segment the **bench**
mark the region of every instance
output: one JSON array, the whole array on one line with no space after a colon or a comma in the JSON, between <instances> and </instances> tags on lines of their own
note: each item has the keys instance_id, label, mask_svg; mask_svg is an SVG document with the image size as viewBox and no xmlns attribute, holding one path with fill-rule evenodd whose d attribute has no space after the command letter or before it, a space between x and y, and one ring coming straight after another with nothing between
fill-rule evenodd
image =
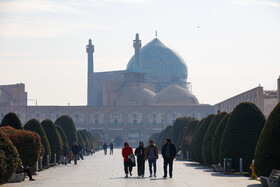
<instances>
[{"instance_id":1,"label":"bench","mask_svg":"<svg viewBox=\"0 0 280 187\"><path fill-rule=\"evenodd\" d=\"M14 173L10 179L9 178L8 183L12 183L24 181L25 179L25 173L21 172L23 173Z\"/></svg>"},{"instance_id":2,"label":"bench","mask_svg":"<svg viewBox=\"0 0 280 187\"><path fill-rule=\"evenodd\" d=\"M261 182L264 187L280 187L280 170L276 169L272 169L274 170L272 171L269 177L265 177L261 176L260 178Z\"/></svg>"}]
</instances>

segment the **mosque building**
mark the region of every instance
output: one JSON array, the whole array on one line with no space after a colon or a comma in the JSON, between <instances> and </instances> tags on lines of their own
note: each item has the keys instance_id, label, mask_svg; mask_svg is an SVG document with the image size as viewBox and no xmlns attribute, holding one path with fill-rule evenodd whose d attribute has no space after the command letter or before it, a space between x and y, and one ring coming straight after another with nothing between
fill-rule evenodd
<instances>
[{"instance_id":1,"label":"mosque building","mask_svg":"<svg viewBox=\"0 0 280 187\"><path fill-rule=\"evenodd\" d=\"M0 86L0 122L6 113L11 112L16 113L24 125L30 118L35 118L41 121L45 119L50 119L54 122L60 115L68 115L72 117L76 125L77 129L86 129L92 132L99 132L107 142L119 139L123 141L129 141L132 146L136 146L141 139L145 142L152 133L159 132L166 127L172 125L177 117L187 116L196 118L200 120L210 114L220 111L225 111L230 112L239 102L248 101L255 103L263 112L271 111L272 107L279 101L279 95L276 91L264 92L261 86L248 91L212 106L208 104L200 104L196 96L191 93L187 80L188 76L188 69L186 63L180 55L161 42L157 37L142 47L142 42L137 33L134 41L133 39L134 54L128 62L126 70L119 71L99 72L94 72L94 46L91 39L86 47L88 58L87 106L27 106L27 95L24 84L8 85Z\"/></svg>"}]
</instances>

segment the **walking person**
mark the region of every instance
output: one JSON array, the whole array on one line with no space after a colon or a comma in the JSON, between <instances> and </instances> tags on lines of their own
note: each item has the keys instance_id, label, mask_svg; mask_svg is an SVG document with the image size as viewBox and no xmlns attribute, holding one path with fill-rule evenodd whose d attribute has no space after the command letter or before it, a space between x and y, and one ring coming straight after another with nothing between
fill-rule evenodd
<instances>
[{"instance_id":1,"label":"walking person","mask_svg":"<svg viewBox=\"0 0 280 187\"><path fill-rule=\"evenodd\" d=\"M79 150L78 146L76 142L75 141L72 147L72 149L74 160L74 164L77 165L77 161L79 154Z\"/></svg>"},{"instance_id":2,"label":"walking person","mask_svg":"<svg viewBox=\"0 0 280 187\"><path fill-rule=\"evenodd\" d=\"M145 148L144 155L144 159L147 160L148 158L149 166L150 176L148 177L152 177L153 175L152 168L153 166L154 172L154 177L156 177L156 161L158 158L158 150L157 146L153 143L153 139L152 141L151 139L149 145Z\"/></svg>"},{"instance_id":3,"label":"walking person","mask_svg":"<svg viewBox=\"0 0 280 187\"><path fill-rule=\"evenodd\" d=\"M106 143L106 141L103 146L104 154L107 155L107 147L108 147Z\"/></svg>"},{"instance_id":4,"label":"walking person","mask_svg":"<svg viewBox=\"0 0 280 187\"><path fill-rule=\"evenodd\" d=\"M62 156L63 162L66 166L67 164L67 158L69 151L69 150L66 144L64 142L62 149Z\"/></svg>"},{"instance_id":5,"label":"walking person","mask_svg":"<svg viewBox=\"0 0 280 187\"><path fill-rule=\"evenodd\" d=\"M144 145L142 141L139 142L139 146L137 149L136 147L135 154L137 157L137 162L138 174L139 178L140 176L144 177L145 166L144 153L145 150Z\"/></svg>"},{"instance_id":6,"label":"walking person","mask_svg":"<svg viewBox=\"0 0 280 187\"><path fill-rule=\"evenodd\" d=\"M122 155L124 159L124 166L125 176L127 179L128 175L128 170L130 174L131 177L132 175L132 164L130 160L129 159L129 155L132 154L133 156L133 151L132 149L126 141L124 144L124 147L122 149Z\"/></svg>"},{"instance_id":7,"label":"walking person","mask_svg":"<svg viewBox=\"0 0 280 187\"><path fill-rule=\"evenodd\" d=\"M161 152L164 159L164 174L163 178L166 178L167 176L167 167L169 164L169 175L171 179L172 177L173 165L173 161L176 156L177 151L175 145L170 142L172 141L168 138L166 139L166 143L162 148L162 152Z\"/></svg>"},{"instance_id":8,"label":"walking person","mask_svg":"<svg viewBox=\"0 0 280 187\"><path fill-rule=\"evenodd\" d=\"M83 149L80 144L78 144L79 158L82 158L80 159L84 160L83 155Z\"/></svg>"},{"instance_id":9,"label":"walking person","mask_svg":"<svg viewBox=\"0 0 280 187\"><path fill-rule=\"evenodd\" d=\"M111 142L109 146L110 148L110 155L113 155L113 148L114 146L112 142Z\"/></svg>"}]
</instances>

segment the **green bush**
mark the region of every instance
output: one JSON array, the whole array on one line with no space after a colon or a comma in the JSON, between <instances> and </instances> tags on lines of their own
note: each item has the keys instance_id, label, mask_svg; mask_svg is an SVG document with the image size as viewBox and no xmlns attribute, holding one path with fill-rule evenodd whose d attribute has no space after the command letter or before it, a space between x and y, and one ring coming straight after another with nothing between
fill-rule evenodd
<instances>
[{"instance_id":1,"label":"green bush","mask_svg":"<svg viewBox=\"0 0 280 187\"><path fill-rule=\"evenodd\" d=\"M8 136L3 133L0 132L0 174L0 184L4 183L5 182L15 173L19 160L19 155L17 150L13 144L8 137Z\"/></svg>"},{"instance_id":2,"label":"green bush","mask_svg":"<svg viewBox=\"0 0 280 187\"><path fill-rule=\"evenodd\" d=\"M50 162L53 163L54 161L54 154L56 154L57 162L61 156L62 144L62 143L60 135L55 127L55 126L51 120L47 119L41 122L43 129L44 129L48 139L50 146L52 155L50 155Z\"/></svg>"},{"instance_id":3,"label":"green bush","mask_svg":"<svg viewBox=\"0 0 280 187\"><path fill-rule=\"evenodd\" d=\"M13 128L9 126L5 126L0 128L0 132L2 132L7 135L17 149L20 158L24 166L27 166L34 167L40 156L42 145L40 136L35 132L24 130L18 130Z\"/></svg>"},{"instance_id":4,"label":"green bush","mask_svg":"<svg viewBox=\"0 0 280 187\"><path fill-rule=\"evenodd\" d=\"M190 122L183 130L182 147L183 157L186 158L187 158L187 150L190 153L191 144L194 133L196 128L199 123L199 121L198 120L194 120Z\"/></svg>"},{"instance_id":5,"label":"green bush","mask_svg":"<svg viewBox=\"0 0 280 187\"><path fill-rule=\"evenodd\" d=\"M171 134L171 137L172 141L175 145L178 150L181 144L183 135L183 131L184 127L186 127L193 119L194 118L184 117L179 117L181 118L177 118L174 123L173 126ZM163 137L166 138L168 137Z\"/></svg>"},{"instance_id":6,"label":"green bush","mask_svg":"<svg viewBox=\"0 0 280 187\"><path fill-rule=\"evenodd\" d=\"M92 149L90 141L88 137L87 132L86 130L80 130L80 133L85 143L85 149L90 150L88 149Z\"/></svg>"},{"instance_id":7,"label":"green bush","mask_svg":"<svg viewBox=\"0 0 280 187\"><path fill-rule=\"evenodd\" d=\"M221 158L232 158L232 168L238 171L239 169L239 161L241 157L243 160L243 167L244 171L250 171L249 168L254 158L254 154L257 142L266 120L264 116L258 107L252 103L243 102L236 106L228 120L221 140L219 154Z\"/></svg>"},{"instance_id":8,"label":"green bush","mask_svg":"<svg viewBox=\"0 0 280 187\"><path fill-rule=\"evenodd\" d=\"M191 159L194 161L196 161L195 153L194 148L195 146L193 145L196 145L196 138L195 138L199 128L200 127L202 123L206 118L204 118L200 120L195 129L192 139L190 151L192 152L190 152L191 154Z\"/></svg>"},{"instance_id":9,"label":"green bush","mask_svg":"<svg viewBox=\"0 0 280 187\"><path fill-rule=\"evenodd\" d=\"M60 125L64 131L67 137L67 138L69 145L70 149L72 147L74 142L78 142L76 128L75 124L72 118L67 115L63 115L59 117L55 122L55 124Z\"/></svg>"},{"instance_id":10,"label":"green bush","mask_svg":"<svg viewBox=\"0 0 280 187\"><path fill-rule=\"evenodd\" d=\"M198 130L196 134L195 135L194 149L195 161L201 163L199 164L203 164L202 153L202 145L205 134L211 122L215 115L213 114L212 114L208 116L203 121L198 128Z\"/></svg>"},{"instance_id":11,"label":"green bush","mask_svg":"<svg viewBox=\"0 0 280 187\"><path fill-rule=\"evenodd\" d=\"M203 161L206 165L210 166L213 164L212 153L212 149L211 151L213 137L216 129L220 122L227 113L226 112L223 112L216 114L209 125L208 129L207 130L203 139L202 150L202 157Z\"/></svg>"},{"instance_id":12,"label":"green bush","mask_svg":"<svg viewBox=\"0 0 280 187\"><path fill-rule=\"evenodd\" d=\"M163 130L162 135L161 133L157 140L158 142L157 144L159 149L161 150L161 149L165 143L167 138L171 138L171 140L174 144L174 142L171 136L172 131L173 127L174 126L169 126L167 127Z\"/></svg>"},{"instance_id":13,"label":"green bush","mask_svg":"<svg viewBox=\"0 0 280 187\"><path fill-rule=\"evenodd\" d=\"M224 163L220 160L219 162L219 147L222 136L228 119L231 113L225 115L223 119L222 119L218 125L218 126L215 131L212 141L211 148L211 152L212 156L213 164L222 164ZM223 161L223 158L222 159Z\"/></svg>"},{"instance_id":14,"label":"green bush","mask_svg":"<svg viewBox=\"0 0 280 187\"><path fill-rule=\"evenodd\" d=\"M82 137L81 132L82 131L77 131L78 143L84 150L86 150L86 146L85 142Z\"/></svg>"},{"instance_id":15,"label":"green bush","mask_svg":"<svg viewBox=\"0 0 280 187\"><path fill-rule=\"evenodd\" d=\"M68 147L68 140L66 135L64 131L61 126L57 125L55 125L56 128L59 133L62 140L62 143L67 145Z\"/></svg>"},{"instance_id":16,"label":"green bush","mask_svg":"<svg viewBox=\"0 0 280 187\"><path fill-rule=\"evenodd\" d=\"M268 177L273 169L280 169L280 115L280 104L279 102L270 114L264 127L262 131L256 147L255 154L255 162L254 166L256 174L259 176L266 176Z\"/></svg>"},{"instance_id":17,"label":"green bush","mask_svg":"<svg viewBox=\"0 0 280 187\"><path fill-rule=\"evenodd\" d=\"M95 132L91 135L93 135L93 137L95 137L96 142L96 146L101 146L103 143L102 137L100 133L99 132ZM116 140L117 139L113 140L116 141Z\"/></svg>"},{"instance_id":18,"label":"green bush","mask_svg":"<svg viewBox=\"0 0 280 187\"><path fill-rule=\"evenodd\" d=\"M46 165L47 161L47 155L51 155L51 150L49 142L46 134L42 126L39 121L35 119L31 119L24 125L24 129L27 130L32 131L38 133L41 139L41 142L44 148L43 159L43 164ZM41 154L42 156L42 153Z\"/></svg>"},{"instance_id":19,"label":"green bush","mask_svg":"<svg viewBox=\"0 0 280 187\"><path fill-rule=\"evenodd\" d=\"M6 114L2 120L0 127L1 125L1 127L6 126L10 126L16 129L23 129L22 126L21 122L17 115L15 113L11 112L7 114Z\"/></svg>"}]
</instances>

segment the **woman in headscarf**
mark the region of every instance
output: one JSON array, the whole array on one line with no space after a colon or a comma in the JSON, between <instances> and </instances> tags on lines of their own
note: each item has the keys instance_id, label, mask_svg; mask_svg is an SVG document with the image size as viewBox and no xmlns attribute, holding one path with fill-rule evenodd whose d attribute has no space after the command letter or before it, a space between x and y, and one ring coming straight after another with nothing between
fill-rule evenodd
<instances>
[{"instance_id":1,"label":"woman in headscarf","mask_svg":"<svg viewBox=\"0 0 280 187\"><path fill-rule=\"evenodd\" d=\"M137 156L137 164L138 172L138 176L141 177L141 176L144 177L145 166L144 153L144 149L145 151L144 145L142 141L139 142L139 147L137 147L135 151L135 155Z\"/></svg>"}]
</instances>

